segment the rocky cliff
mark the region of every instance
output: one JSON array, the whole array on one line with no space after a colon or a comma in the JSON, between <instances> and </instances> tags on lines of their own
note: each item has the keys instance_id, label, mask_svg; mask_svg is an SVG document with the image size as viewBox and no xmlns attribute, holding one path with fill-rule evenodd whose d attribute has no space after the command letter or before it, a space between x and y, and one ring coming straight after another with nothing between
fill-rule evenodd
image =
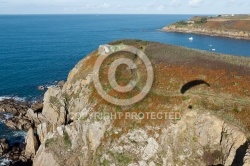
<instances>
[{"instance_id":1,"label":"rocky cliff","mask_svg":"<svg viewBox=\"0 0 250 166\"><path fill-rule=\"evenodd\" d=\"M101 56L96 50L79 62L69 74L66 82L62 88L58 87L49 88L44 97L43 109L39 114L29 109L29 116L34 118L37 125L36 131L29 131L31 143L27 143L29 155L35 154L33 162L34 166L97 165L112 166L128 165L132 166L181 165L249 165L248 133L250 121L248 116L250 101L250 62L248 58L238 57L191 50L185 48L150 42L126 40L110 43L112 45L122 44L132 46L146 53L151 62L154 70L154 82L149 94L141 101L132 105L124 106L118 106L108 102L98 94L93 82L93 69L96 59ZM136 54L122 51L115 53L102 64L101 70L103 74L99 77L107 93L121 99L128 98L142 89L146 75L145 68ZM136 74L140 79L131 93L118 93L107 84L109 80L105 77L112 62L123 57L129 58L138 66ZM122 67L116 73L117 81L121 84L128 84L127 80L131 77L131 72ZM148 112L167 116L167 118L140 116ZM36 134L38 138L39 149L34 148L34 138ZM137 113L134 117L125 117L132 112ZM110 114L122 116L110 118ZM106 115L100 117L96 114Z\"/></svg>"}]
</instances>

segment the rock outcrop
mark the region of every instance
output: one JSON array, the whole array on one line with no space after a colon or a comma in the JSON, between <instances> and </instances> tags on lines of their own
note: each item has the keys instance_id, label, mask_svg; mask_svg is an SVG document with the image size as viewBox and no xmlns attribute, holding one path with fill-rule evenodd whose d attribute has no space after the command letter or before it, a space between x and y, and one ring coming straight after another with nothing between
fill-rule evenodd
<instances>
[{"instance_id":1,"label":"rock outcrop","mask_svg":"<svg viewBox=\"0 0 250 166\"><path fill-rule=\"evenodd\" d=\"M30 159L25 156L25 145L21 143L17 144L17 142L15 145L9 144L9 141L5 139L1 139L0 142L0 154L1 158L6 158L7 163L6 164L12 163L12 165L28 165L26 166L32 165L32 163Z\"/></svg>"},{"instance_id":2,"label":"rock outcrop","mask_svg":"<svg viewBox=\"0 0 250 166\"><path fill-rule=\"evenodd\" d=\"M244 59L223 55L219 56L212 54L196 51L192 51L182 48L142 41L122 41L111 44L123 43L132 45L143 50L151 59L155 72L155 82L148 96L141 102L131 106L123 107L112 105L100 97L94 87L92 77L93 65L99 55L97 50L78 63L70 73L63 87L50 87L44 97L43 111L36 116L31 110L30 115L42 122L37 126L37 134L41 143L34 159L34 166L87 165L127 165L132 166L143 165L147 166L160 165L170 166L175 165L241 165L248 162L249 155L245 155L247 148L247 132L244 128L247 121L243 117L249 103L249 91L250 61ZM161 112L169 116L165 119L129 118L122 116L118 119L104 116L100 117L96 113L130 113L133 112L153 112L157 113ZM185 94L181 94L180 90L183 85L197 79L202 79L210 83L210 87L201 85L197 86L190 86ZM139 60L133 55L127 55L132 57L136 64L140 65ZM171 118L177 113L181 115L181 119ZM124 53L118 53L115 57L128 56ZM144 78L146 72L142 72L139 78ZM111 63L107 62L104 66L103 71ZM109 87L105 87L113 94ZM139 84L137 89L142 89ZM116 96L123 97L122 95L116 94ZM36 118L41 116L45 118Z\"/></svg>"},{"instance_id":3,"label":"rock outcrop","mask_svg":"<svg viewBox=\"0 0 250 166\"><path fill-rule=\"evenodd\" d=\"M1 139L0 142L0 153L1 157L6 158L8 159L6 161L10 162L14 165L32 165L32 161L30 160L34 157L35 153L36 149L37 150L39 145L34 135L34 131L33 131L32 127L34 127L38 124L40 124L40 121L36 121L36 118L41 109L42 109L43 105L39 102L35 103L31 103L18 101L11 99L5 99L7 100L0 101L0 117L2 122L9 127L13 129L22 130L28 131L27 139L26 141L27 145L26 147L25 142L19 141L21 142L14 142L10 140L5 139ZM30 116L30 112L32 112L34 116ZM26 148L26 153L25 151Z\"/></svg>"},{"instance_id":4,"label":"rock outcrop","mask_svg":"<svg viewBox=\"0 0 250 166\"><path fill-rule=\"evenodd\" d=\"M28 131L32 126L35 126L41 123L41 119L40 121L39 119L45 118L40 115L38 114L41 110L43 106L41 102L32 103L16 101L12 99L8 99L6 100L0 101L0 113L1 113L0 117L3 123L4 123L9 127L13 129L16 129Z\"/></svg>"},{"instance_id":5,"label":"rock outcrop","mask_svg":"<svg viewBox=\"0 0 250 166\"><path fill-rule=\"evenodd\" d=\"M9 145L6 139L1 139L0 142L0 155L2 156L5 152L9 151Z\"/></svg>"},{"instance_id":6,"label":"rock outcrop","mask_svg":"<svg viewBox=\"0 0 250 166\"><path fill-rule=\"evenodd\" d=\"M5 99L7 100L0 101L0 112L5 116L2 116L0 117L7 126L14 129L27 130L31 127L31 125L30 120L26 117L26 113L29 107L30 107L29 103L16 101L12 99ZM9 115L7 119L6 116L7 113Z\"/></svg>"},{"instance_id":7,"label":"rock outcrop","mask_svg":"<svg viewBox=\"0 0 250 166\"><path fill-rule=\"evenodd\" d=\"M95 165L100 165L106 163L113 163L119 165L126 164L137 165L144 162L147 165L151 163L163 165L195 165L194 163L201 165L206 165L221 164L229 166L234 162L241 165L244 159L235 159L236 154L238 149L245 144L246 140L245 134L235 127L228 124L209 113L204 113L194 110L191 112L187 112L180 121L165 128L162 128L161 134L149 135L146 129L142 128L132 130L125 134L122 134L120 138L112 142L106 143L100 142L104 139L104 134L111 131L109 129L112 125L99 122L90 123L88 122L82 123L78 121L64 127L59 127L57 131L46 137L45 143L41 145L34 160L34 165L41 165L53 163L57 165L70 165L74 164L81 165L89 165L92 158L98 157L99 161L95 161ZM156 131L161 129L156 126L146 126Z\"/></svg>"},{"instance_id":8,"label":"rock outcrop","mask_svg":"<svg viewBox=\"0 0 250 166\"><path fill-rule=\"evenodd\" d=\"M248 147L248 148L245 155L244 159L244 163L243 166L247 166L250 165L250 147Z\"/></svg>"},{"instance_id":9,"label":"rock outcrop","mask_svg":"<svg viewBox=\"0 0 250 166\"><path fill-rule=\"evenodd\" d=\"M42 114L46 120L52 124L59 125L65 124L66 120L66 113L65 106L65 102L66 101L62 100L62 93L60 88L54 87L56 88L49 88L46 92L44 96L44 102L43 107Z\"/></svg>"},{"instance_id":10,"label":"rock outcrop","mask_svg":"<svg viewBox=\"0 0 250 166\"><path fill-rule=\"evenodd\" d=\"M35 135L33 128L30 128L28 132L27 131L26 144L25 154L27 158L31 158L34 157L36 152L38 148L38 141Z\"/></svg>"}]
</instances>

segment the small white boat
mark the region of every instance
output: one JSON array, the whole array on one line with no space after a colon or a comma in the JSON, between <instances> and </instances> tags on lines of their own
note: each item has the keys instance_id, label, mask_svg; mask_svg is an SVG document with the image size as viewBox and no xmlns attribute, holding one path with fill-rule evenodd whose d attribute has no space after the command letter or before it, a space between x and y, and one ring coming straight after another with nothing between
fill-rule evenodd
<instances>
[{"instance_id":1,"label":"small white boat","mask_svg":"<svg viewBox=\"0 0 250 166\"><path fill-rule=\"evenodd\" d=\"M212 51L216 51L216 49L212 49Z\"/></svg>"},{"instance_id":2,"label":"small white boat","mask_svg":"<svg viewBox=\"0 0 250 166\"><path fill-rule=\"evenodd\" d=\"M193 39L193 37L190 37L189 40L192 41Z\"/></svg>"}]
</instances>

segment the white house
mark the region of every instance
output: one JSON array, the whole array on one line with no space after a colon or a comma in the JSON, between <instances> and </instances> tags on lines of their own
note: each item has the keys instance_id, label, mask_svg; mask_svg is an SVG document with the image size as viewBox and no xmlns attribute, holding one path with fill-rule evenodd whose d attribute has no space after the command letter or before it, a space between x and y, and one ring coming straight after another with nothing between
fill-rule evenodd
<instances>
[{"instance_id":1,"label":"white house","mask_svg":"<svg viewBox=\"0 0 250 166\"><path fill-rule=\"evenodd\" d=\"M110 53L111 51L111 47L113 46L106 44L102 45L100 45L98 51L99 54L101 55L105 55Z\"/></svg>"},{"instance_id":2,"label":"white house","mask_svg":"<svg viewBox=\"0 0 250 166\"><path fill-rule=\"evenodd\" d=\"M116 45L112 45L104 44L105 45L100 45L98 51L98 52L100 55L104 55L111 54L112 53L121 51L127 48L127 46L123 44Z\"/></svg>"}]
</instances>

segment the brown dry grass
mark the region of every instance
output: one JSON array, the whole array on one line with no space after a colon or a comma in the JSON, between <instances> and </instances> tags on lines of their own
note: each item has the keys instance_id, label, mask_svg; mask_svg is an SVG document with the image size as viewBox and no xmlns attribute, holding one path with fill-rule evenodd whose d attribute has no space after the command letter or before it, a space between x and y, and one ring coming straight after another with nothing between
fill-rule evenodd
<instances>
[{"instance_id":1,"label":"brown dry grass","mask_svg":"<svg viewBox=\"0 0 250 166\"><path fill-rule=\"evenodd\" d=\"M211 20L201 26L204 27L211 29L224 30L230 30L245 31L249 31L250 33L250 20L228 20L218 21L220 20L213 21Z\"/></svg>"},{"instance_id":2,"label":"brown dry grass","mask_svg":"<svg viewBox=\"0 0 250 166\"><path fill-rule=\"evenodd\" d=\"M182 113L186 112L191 104L194 109L214 111L220 111L234 115L235 121L240 122L243 126L250 130L250 119L248 115L250 112L250 67L246 64L250 64L250 60L245 58L220 55L198 51L156 43L136 41L121 41L125 44L132 44L139 48L146 48L146 53L150 59L154 69L155 77L153 86L149 94L141 101L131 106L123 107L115 106L107 102L99 96L95 89L93 84L91 84L92 94L90 98L93 103L95 103L94 111L117 112L144 112L172 112L175 110ZM114 119L114 126L122 129L121 134L112 134L112 139L119 138L122 133L125 133L129 130L137 127L141 127L149 125L158 126L166 126L170 123L174 123L174 121L168 119L152 120L146 118L142 119L126 119L124 116L120 119ZM183 96L180 92L181 87L190 81L201 79L210 84L210 87L204 85L200 85L192 88ZM138 93L144 84L139 84L132 92L126 93L118 93L111 89L107 90L109 94L118 98L128 98ZM103 76L102 80L102 84L108 84L106 69L113 60L123 56L127 57L132 55L121 53L111 58L104 64L102 72ZM90 72L98 54L94 53L84 62L80 70L84 70L87 68ZM120 84L124 85L130 77L130 73L125 74L118 70L118 79ZM146 72L141 71L142 78L146 78ZM76 74L75 79L82 76L82 74ZM126 79L119 79L120 76ZM106 141L111 136L107 136ZM152 131L147 131L152 134ZM120 41L114 43L120 43Z\"/></svg>"}]
</instances>

